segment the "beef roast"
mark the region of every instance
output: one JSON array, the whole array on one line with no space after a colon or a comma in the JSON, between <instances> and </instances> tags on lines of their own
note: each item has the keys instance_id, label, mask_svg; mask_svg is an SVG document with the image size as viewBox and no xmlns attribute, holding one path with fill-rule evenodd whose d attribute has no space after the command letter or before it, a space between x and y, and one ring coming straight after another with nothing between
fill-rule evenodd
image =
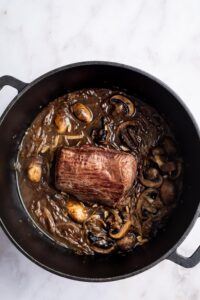
<instances>
[{"instance_id":1,"label":"beef roast","mask_svg":"<svg viewBox=\"0 0 200 300\"><path fill-rule=\"evenodd\" d=\"M67 147L60 149L60 150L57 156L56 167L56 175L55 182L56 186L59 190L64 191L75 196L78 199L84 202L88 202L93 203L98 202L112 207L121 206L126 204L126 197L133 184L135 178L137 165L135 158L130 154L109 149L95 147L93 146L84 146L82 147Z\"/></svg>"}]
</instances>

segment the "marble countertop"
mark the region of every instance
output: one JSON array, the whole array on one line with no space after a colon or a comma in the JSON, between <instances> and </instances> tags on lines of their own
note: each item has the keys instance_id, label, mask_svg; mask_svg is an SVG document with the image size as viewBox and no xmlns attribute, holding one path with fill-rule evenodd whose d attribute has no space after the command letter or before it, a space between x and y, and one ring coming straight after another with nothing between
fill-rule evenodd
<instances>
[{"instance_id":1,"label":"marble countertop","mask_svg":"<svg viewBox=\"0 0 200 300\"><path fill-rule=\"evenodd\" d=\"M30 82L37 77L50 70L70 63L89 60L105 60L119 62L134 66L142 69L161 79L179 94L191 111L200 126L200 120L199 80L200 76L200 0L160 0L156 1L140 0L136 1L128 0L85 0L81 1L73 0L42 0L22 0L14 1L0 0L0 76L7 74L12 75L26 82ZM0 298L8 300L17 299L23 300L48 299L96 299L125 299L184 300L200 300L200 264L192 269L184 269L169 261L164 261L146 272L131 278L116 282L104 283L99 284L78 282L58 277L42 269L31 262L16 249L0 229ZM179 249L180 253L190 256L199 244L200 220L198 220L193 229ZM5 87L0 94L0 112L1 114L16 92L11 88Z\"/></svg>"}]
</instances>

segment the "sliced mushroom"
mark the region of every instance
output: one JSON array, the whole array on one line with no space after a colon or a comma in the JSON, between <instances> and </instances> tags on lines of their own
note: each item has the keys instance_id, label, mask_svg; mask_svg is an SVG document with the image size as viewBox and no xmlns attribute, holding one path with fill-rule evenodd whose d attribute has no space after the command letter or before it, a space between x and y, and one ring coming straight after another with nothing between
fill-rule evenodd
<instances>
[{"instance_id":1,"label":"sliced mushroom","mask_svg":"<svg viewBox=\"0 0 200 300\"><path fill-rule=\"evenodd\" d=\"M58 111L56 115L54 121L57 128L57 132L61 134L63 134L67 129L69 133L71 130L71 123L68 117L67 117L65 112L63 111Z\"/></svg>"},{"instance_id":2,"label":"sliced mushroom","mask_svg":"<svg viewBox=\"0 0 200 300\"><path fill-rule=\"evenodd\" d=\"M114 112L118 114L123 113L128 116L131 116L135 111L135 106L131 100L126 97L122 95L113 95L110 100L111 104L115 106L115 108Z\"/></svg>"},{"instance_id":3,"label":"sliced mushroom","mask_svg":"<svg viewBox=\"0 0 200 300\"><path fill-rule=\"evenodd\" d=\"M174 184L171 180L167 179L166 178L163 182L162 187L161 185L160 192L161 198L164 203L164 204L168 205L172 203L175 199L176 195L176 189Z\"/></svg>"},{"instance_id":4,"label":"sliced mushroom","mask_svg":"<svg viewBox=\"0 0 200 300\"><path fill-rule=\"evenodd\" d=\"M163 181L163 179L159 172L156 168L150 168L145 171L145 175L144 177L144 172L142 172L139 178L142 184L147 187L156 188L160 187Z\"/></svg>"},{"instance_id":5,"label":"sliced mushroom","mask_svg":"<svg viewBox=\"0 0 200 300\"><path fill-rule=\"evenodd\" d=\"M107 248L102 248L94 245L90 245L91 249L95 252L101 254L108 254L112 252L113 252L116 247L115 244Z\"/></svg>"},{"instance_id":6,"label":"sliced mushroom","mask_svg":"<svg viewBox=\"0 0 200 300\"><path fill-rule=\"evenodd\" d=\"M170 137L165 137L163 142L163 146L165 151L168 155L175 155L177 151L176 147L174 143Z\"/></svg>"},{"instance_id":7,"label":"sliced mushroom","mask_svg":"<svg viewBox=\"0 0 200 300\"><path fill-rule=\"evenodd\" d=\"M85 105L81 103L76 103L74 104L73 104L71 108L72 110L72 111L76 117L78 119L83 122L88 123L90 123L92 121L93 117L92 111Z\"/></svg>"},{"instance_id":8,"label":"sliced mushroom","mask_svg":"<svg viewBox=\"0 0 200 300\"><path fill-rule=\"evenodd\" d=\"M159 195L159 191L155 188L150 188L148 189L147 189L144 191L142 195L149 203L153 203L155 201L160 199Z\"/></svg>"},{"instance_id":9,"label":"sliced mushroom","mask_svg":"<svg viewBox=\"0 0 200 300\"><path fill-rule=\"evenodd\" d=\"M165 164L166 160L166 158L165 154L164 149L160 147L157 147L152 150L153 158L152 158L159 167L161 167Z\"/></svg>"},{"instance_id":10,"label":"sliced mushroom","mask_svg":"<svg viewBox=\"0 0 200 300\"><path fill-rule=\"evenodd\" d=\"M162 165L161 169L164 173L168 174L169 178L173 179L177 179L180 175L182 171L182 163L179 161L175 162L173 161L169 161Z\"/></svg>"},{"instance_id":11,"label":"sliced mushroom","mask_svg":"<svg viewBox=\"0 0 200 300\"><path fill-rule=\"evenodd\" d=\"M127 128L127 131L131 139L138 148L140 144L141 144L142 140L141 136L139 135L138 134L134 129L130 127L131 128Z\"/></svg>"},{"instance_id":12,"label":"sliced mushroom","mask_svg":"<svg viewBox=\"0 0 200 300\"><path fill-rule=\"evenodd\" d=\"M129 149L131 149L133 151L137 151L137 144L135 144L135 143L130 137L126 129L123 129L120 134L120 136L122 143L129 147Z\"/></svg>"},{"instance_id":13,"label":"sliced mushroom","mask_svg":"<svg viewBox=\"0 0 200 300\"><path fill-rule=\"evenodd\" d=\"M66 208L69 215L75 222L81 223L85 222L88 217L88 211L86 207L81 203L75 200L68 200L66 204Z\"/></svg>"},{"instance_id":14,"label":"sliced mushroom","mask_svg":"<svg viewBox=\"0 0 200 300\"><path fill-rule=\"evenodd\" d=\"M160 202L159 192L157 189L153 188L148 188L141 193L137 201L136 208L136 212L138 216L142 219L143 217L143 211L141 210L145 210L150 213L156 213L158 207L159 209L162 205L161 200ZM146 219L146 216L145 217Z\"/></svg>"},{"instance_id":15,"label":"sliced mushroom","mask_svg":"<svg viewBox=\"0 0 200 300\"><path fill-rule=\"evenodd\" d=\"M28 168L28 176L29 180L36 183L40 182L42 175L42 171L41 160L39 159L33 159L29 165Z\"/></svg>"},{"instance_id":16,"label":"sliced mushroom","mask_svg":"<svg viewBox=\"0 0 200 300\"><path fill-rule=\"evenodd\" d=\"M113 240L108 236L107 231L107 227L106 223L102 220L101 212L99 212L89 217L84 224L86 235L89 244L91 248L91 249L97 253L106 254L111 252L115 249L115 245Z\"/></svg>"},{"instance_id":17,"label":"sliced mushroom","mask_svg":"<svg viewBox=\"0 0 200 300\"><path fill-rule=\"evenodd\" d=\"M125 236L121 239L117 241L117 244L120 249L123 250L127 251L128 250L134 247L135 243L136 243L136 239L134 234L129 234L131 235L127 235Z\"/></svg>"},{"instance_id":18,"label":"sliced mushroom","mask_svg":"<svg viewBox=\"0 0 200 300\"><path fill-rule=\"evenodd\" d=\"M132 120L126 121L120 124L117 129L116 131L118 136L119 136L123 143L124 144L130 148L128 149L130 149L136 152L139 151L141 144L142 146L142 141L140 129L140 126L137 119L136 120Z\"/></svg>"},{"instance_id":19,"label":"sliced mushroom","mask_svg":"<svg viewBox=\"0 0 200 300\"><path fill-rule=\"evenodd\" d=\"M120 134L122 130L127 128L129 127L133 127L138 126L138 124L136 120L129 120L131 121L126 121L121 123L118 127L117 130L117 134Z\"/></svg>"},{"instance_id":20,"label":"sliced mushroom","mask_svg":"<svg viewBox=\"0 0 200 300\"><path fill-rule=\"evenodd\" d=\"M132 224L132 221L130 217L117 233L113 233L111 232L109 233L110 237L112 237L114 239L120 239L124 237L128 232L129 231Z\"/></svg>"}]
</instances>

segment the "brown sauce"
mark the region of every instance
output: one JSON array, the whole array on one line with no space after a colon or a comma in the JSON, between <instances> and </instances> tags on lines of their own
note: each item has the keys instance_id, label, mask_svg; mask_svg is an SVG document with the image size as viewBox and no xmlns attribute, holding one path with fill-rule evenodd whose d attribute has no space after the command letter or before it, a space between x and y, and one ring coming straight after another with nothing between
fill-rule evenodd
<instances>
[{"instance_id":1,"label":"brown sauce","mask_svg":"<svg viewBox=\"0 0 200 300\"><path fill-rule=\"evenodd\" d=\"M69 93L53 101L41 111L27 130L20 146L17 167L17 172L19 188L25 207L41 230L46 233L57 242L68 248L73 249L76 253L91 255L97 253L107 253L129 251L147 242L163 229L177 202L181 187L182 163L173 135L164 119L152 108L143 102L122 92L106 89L85 89L75 92ZM79 201L72 195L56 190L54 183L54 163L56 152L62 147L82 146L86 144L104 148L108 148L131 153L137 160L137 173L136 178L127 198L126 205L122 207L110 207L96 203L85 204ZM85 106L83 110L80 104Z\"/></svg>"}]
</instances>

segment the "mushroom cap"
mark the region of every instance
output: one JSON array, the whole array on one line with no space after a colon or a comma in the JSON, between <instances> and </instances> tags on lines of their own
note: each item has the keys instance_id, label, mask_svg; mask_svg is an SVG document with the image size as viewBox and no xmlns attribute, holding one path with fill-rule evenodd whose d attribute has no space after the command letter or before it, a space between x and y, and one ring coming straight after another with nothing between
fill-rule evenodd
<instances>
[{"instance_id":1,"label":"mushroom cap","mask_svg":"<svg viewBox=\"0 0 200 300\"><path fill-rule=\"evenodd\" d=\"M144 173L142 172L139 178L141 183L145 186L148 187L153 188L157 188L161 186L163 181L163 179L159 172L156 168L151 168L147 169L144 177Z\"/></svg>"},{"instance_id":2,"label":"mushroom cap","mask_svg":"<svg viewBox=\"0 0 200 300\"><path fill-rule=\"evenodd\" d=\"M72 110L72 111L76 117L78 119L83 122L88 123L90 123L91 122L93 118L93 114L89 107L88 107L82 103L78 102L74 104L73 104L71 108Z\"/></svg>"}]
</instances>

